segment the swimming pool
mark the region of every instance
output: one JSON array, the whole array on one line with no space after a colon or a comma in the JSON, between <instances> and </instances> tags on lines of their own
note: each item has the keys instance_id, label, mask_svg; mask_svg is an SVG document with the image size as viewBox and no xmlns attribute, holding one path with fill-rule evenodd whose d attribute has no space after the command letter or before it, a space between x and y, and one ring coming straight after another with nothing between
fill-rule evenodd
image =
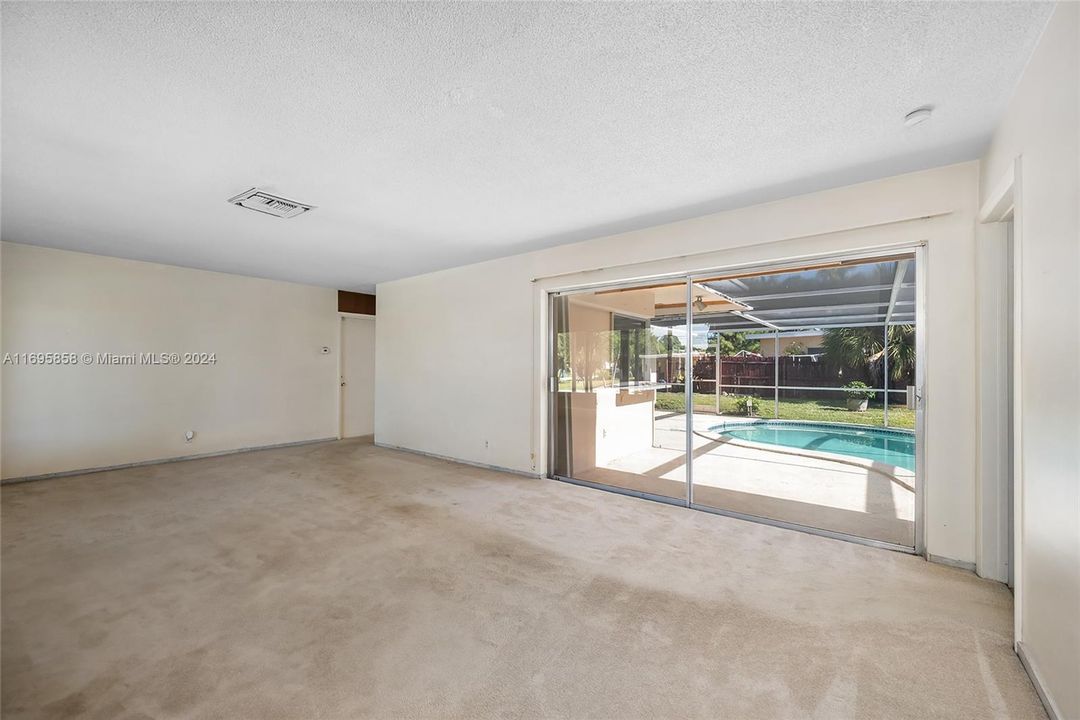
<instances>
[{"instance_id":1,"label":"swimming pool","mask_svg":"<svg viewBox=\"0 0 1080 720\"><path fill-rule=\"evenodd\" d=\"M710 427L710 432L736 439L806 450L831 453L866 459L900 467L915 472L915 438L913 432L904 430L780 420L763 420L751 422L726 423Z\"/></svg>"}]
</instances>

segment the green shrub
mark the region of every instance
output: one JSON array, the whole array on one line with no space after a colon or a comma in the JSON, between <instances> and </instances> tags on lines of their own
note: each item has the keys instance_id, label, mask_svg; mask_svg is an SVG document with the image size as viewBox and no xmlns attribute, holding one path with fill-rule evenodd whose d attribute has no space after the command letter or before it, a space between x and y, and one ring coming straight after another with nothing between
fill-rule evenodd
<instances>
[{"instance_id":1,"label":"green shrub","mask_svg":"<svg viewBox=\"0 0 1080 720\"><path fill-rule=\"evenodd\" d=\"M850 399L864 399L869 400L873 398L875 393L870 390L870 386L861 381L852 381L843 386L846 396Z\"/></svg>"},{"instance_id":2,"label":"green shrub","mask_svg":"<svg viewBox=\"0 0 1080 720\"><path fill-rule=\"evenodd\" d=\"M657 392L655 407L660 410L677 412L681 412L685 411L685 396L683 393L661 392Z\"/></svg>"},{"instance_id":3,"label":"green shrub","mask_svg":"<svg viewBox=\"0 0 1080 720\"><path fill-rule=\"evenodd\" d=\"M758 398L751 396L735 396L733 399L734 414L750 416L758 416L760 408Z\"/></svg>"}]
</instances>

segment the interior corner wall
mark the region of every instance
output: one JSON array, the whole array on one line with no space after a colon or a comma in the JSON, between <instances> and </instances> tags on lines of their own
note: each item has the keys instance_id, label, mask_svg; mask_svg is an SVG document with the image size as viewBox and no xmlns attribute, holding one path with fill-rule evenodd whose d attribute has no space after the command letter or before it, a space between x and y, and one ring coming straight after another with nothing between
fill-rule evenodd
<instances>
[{"instance_id":1,"label":"interior corner wall","mask_svg":"<svg viewBox=\"0 0 1080 720\"><path fill-rule=\"evenodd\" d=\"M337 346L339 327L335 290L10 243L2 243L2 353L216 353L213 365L44 364L4 363L2 370L2 476L8 479L333 437L337 435ZM185 442L188 429L196 432L192 443ZM335 351L323 355L321 347L328 346Z\"/></svg>"},{"instance_id":2,"label":"interior corner wall","mask_svg":"<svg viewBox=\"0 0 1080 720\"><path fill-rule=\"evenodd\" d=\"M930 554L970 564L975 562L975 488L976 434L974 229L978 195L978 163L971 162L778 201L641 230L380 284L376 352L377 384L375 442L538 475L546 472L545 395L546 309L543 292L548 289L753 263L925 241L927 318L925 543Z\"/></svg>"},{"instance_id":3,"label":"interior corner wall","mask_svg":"<svg viewBox=\"0 0 1080 720\"><path fill-rule=\"evenodd\" d=\"M1016 261L1019 265L1021 430L1022 503L1017 522L1021 528L1018 587L1019 637L1026 657L1060 719L1080 718L1080 376L1077 359L1080 351L1080 99L1080 5L1063 1L1057 6L1008 107L982 165L981 192L984 202L1019 157L1016 209Z\"/></svg>"},{"instance_id":4,"label":"interior corner wall","mask_svg":"<svg viewBox=\"0 0 1080 720\"><path fill-rule=\"evenodd\" d=\"M1009 301L1010 268L1008 230L1004 223L986 223L976 226L977 342L978 362L976 366L979 410L977 431L978 459L977 463L978 531L976 570L981 577L1008 583L1010 558L1009 477L1011 470L1011 455L1009 443L1005 441L1010 432L1010 339L1011 305Z\"/></svg>"}]
</instances>

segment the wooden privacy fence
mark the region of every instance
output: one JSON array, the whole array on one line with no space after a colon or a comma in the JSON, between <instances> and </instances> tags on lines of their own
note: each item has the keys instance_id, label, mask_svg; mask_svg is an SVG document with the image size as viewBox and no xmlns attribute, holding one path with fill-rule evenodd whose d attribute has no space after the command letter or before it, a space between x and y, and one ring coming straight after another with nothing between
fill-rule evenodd
<instances>
[{"instance_id":1,"label":"wooden privacy fence","mask_svg":"<svg viewBox=\"0 0 1080 720\"><path fill-rule=\"evenodd\" d=\"M779 386L805 386L834 385L858 378L849 377L841 379L835 366L821 358L781 356L778 364ZM774 358L737 356L720 358L721 382L722 386L755 385L773 385L776 379L777 368ZM694 380L716 380L715 358L707 356L695 360L694 367Z\"/></svg>"},{"instance_id":2,"label":"wooden privacy fence","mask_svg":"<svg viewBox=\"0 0 1080 720\"><path fill-rule=\"evenodd\" d=\"M870 381L865 372L848 369L841 375L836 366L820 357L798 356L780 356L779 361L779 386L834 387L855 380ZM775 386L777 379L777 368L775 359L771 357L743 356L720 357L721 383L724 392L738 392L738 386ZM715 358L711 356L699 356L694 358L693 373L695 392L715 393L716 369ZM657 364L659 382L679 383L683 381L684 358L673 356L670 362L665 358ZM789 394L802 395L796 391L784 391Z\"/></svg>"}]
</instances>

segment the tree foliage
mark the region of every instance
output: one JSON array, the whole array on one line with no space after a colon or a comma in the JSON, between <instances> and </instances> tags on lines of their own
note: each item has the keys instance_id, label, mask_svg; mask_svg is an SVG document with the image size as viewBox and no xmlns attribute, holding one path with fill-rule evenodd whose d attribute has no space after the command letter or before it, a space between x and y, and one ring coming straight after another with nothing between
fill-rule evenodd
<instances>
[{"instance_id":1,"label":"tree foliage","mask_svg":"<svg viewBox=\"0 0 1080 720\"><path fill-rule=\"evenodd\" d=\"M880 327L826 328L823 337L823 346L827 360L840 367L864 370L876 383L882 381L885 361L885 335ZM915 341L915 329L913 325L893 325L888 328L888 367L890 380L900 381L913 380L916 360Z\"/></svg>"},{"instance_id":2,"label":"tree foliage","mask_svg":"<svg viewBox=\"0 0 1080 720\"><path fill-rule=\"evenodd\" d=\"M742 332L731 332L709 331L708 336L708 345L706 351L709 355L731 356L743 351L760 353L760 340L753 338Z\"/></svg>"}]
</instances>

